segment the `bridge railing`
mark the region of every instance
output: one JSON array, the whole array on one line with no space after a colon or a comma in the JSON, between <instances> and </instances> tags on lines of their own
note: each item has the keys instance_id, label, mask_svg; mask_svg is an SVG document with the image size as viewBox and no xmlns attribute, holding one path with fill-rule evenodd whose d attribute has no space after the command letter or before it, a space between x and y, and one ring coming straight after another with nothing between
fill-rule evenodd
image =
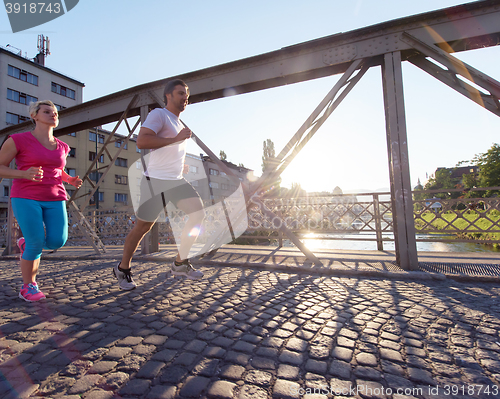
<instances>
[{"instance_id":1,"label":"bridge railing","mask_svg":"<svg viewBox=\"0 0 500 399\"><path fill-rule=\"evenodd\" d=\"M248 230L234 242L240 243L263 244L274 242L281 246L284 239L279 229L283 225L303 239L316 238L323 240L351 240L376 241L378 250L383 250L384 241L394 241L391 199L389 192L379 192L325 196L319 197L315 196L292 198L271 198L263 200L264 206L271 210L277 217L270 219L258 203L250 203L248 215ZM496 243L500 243L500 197L494 196L499 187L485 189L474 189L467 192L455 189L444 192L435 191L414 191L414 215L418 241L424 241ZM126 236L136 222L133 207L107 210L90 210L86 212L87 219L105 245L123 245ZM187 217L180 210L168 215L169 223L159 223L159 243L175 243L172 229L182 229ZM67 245L88 245L87 239L78 226L78 220L69 212L69 237ZM215 231L217 227L226 222L226 214L218 209L207 204L206 226L208 231ZM8 223L6 218L0 220L0 244L5 248L7 241ZM13 242L22 234L14 218L11 234ZM486 198L479 196L486 191L494 194ZM167 220L163 214L158 220L163 222Z\"/></svg>"}]
</instances>

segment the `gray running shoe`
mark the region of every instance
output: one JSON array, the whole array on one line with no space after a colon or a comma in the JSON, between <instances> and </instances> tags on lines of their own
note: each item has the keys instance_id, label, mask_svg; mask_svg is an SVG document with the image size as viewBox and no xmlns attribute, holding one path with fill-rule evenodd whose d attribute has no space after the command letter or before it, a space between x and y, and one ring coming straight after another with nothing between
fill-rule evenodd
<instances>
[{"instance_id":1,"label":"gray running shoe","mask_svg":"<svg viewBox=\"0 0 500 399\"><path fill-rule=\"evenodd\" d=\"M201 271L195 269L189 261L188 259L187 259L183 261L181 265L176 265L174 261L171 268L171 271L174 276L175 275L184 276L190 279L195 280L201 279L204 275Z\"/></svg>"},{"instance_id":2,"label":"gray running shoe","mask_svg":"<svg viewBox=\"0 0 500 399\"><path fill-rule=\"evenodd\" d=\"M119 266L121 262L117 262L119 263L113 268L113 272L119 283L119 288L123 290L131 290L136 288L137 286L135 282L133 281L130 269L129 269L125 272L122 271L118 269Z\"/></svg>"}]
</instances>

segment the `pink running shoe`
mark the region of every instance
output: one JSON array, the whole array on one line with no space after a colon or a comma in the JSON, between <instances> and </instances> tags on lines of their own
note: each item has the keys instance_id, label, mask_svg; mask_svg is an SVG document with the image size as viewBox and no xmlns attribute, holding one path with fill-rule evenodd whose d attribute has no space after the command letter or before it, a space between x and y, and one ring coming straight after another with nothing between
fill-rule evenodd
<instances>
[{"instance_id":1,"label":"pink running shoe","mask_svg":"<svg viewBox=\"0 0 500 399\"><path fill-rule=\"evenodd\" d=\"M25 241L24 237L20 237L17 241L17 244L21 252L20 253L20 259L22 259L22 256L24 252L25 248Z\"/></svg>"},{"instance_id":2,"label":"pink running shoe","mask_svg":"<svg viewBox=\"0 0 500 399\"><path fill-rule=\"evenodd\" d=\"M24 284L21 289L19 295L20 298L28 302L34 302L46 299L45 295L40 291L36 282L32 282L34 283Z\"/></svg>"}]
</instances>

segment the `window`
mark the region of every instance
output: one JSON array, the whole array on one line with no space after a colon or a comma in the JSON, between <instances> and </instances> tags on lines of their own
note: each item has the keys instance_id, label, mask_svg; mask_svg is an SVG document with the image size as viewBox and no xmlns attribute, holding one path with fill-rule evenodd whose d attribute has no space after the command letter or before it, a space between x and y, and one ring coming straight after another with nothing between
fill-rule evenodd
<instances>
[{"instance_id":1,"label":"window","mask_svg":"<svg viewBox=\"0 0 500 399\"><path fill-rule=\"evenodd\" d=\"M142 168L142 164L141 160L137 160L139 161L136 161L136 169L140 169Z\"/></svg>"},{"instance_id":2,"label":"window","mask_svg":"<svg viewBox=\"0 0 500 399\"><path fill-rule=\"evenodd\" d=\"M69 152L68 157L75 157L76 155L76 148L70 147L70 151Z\"/></svg>"},{"instance_id":3,"label":"window","mask_svg":"<svg viewBox=\"0 0 500 399\"><path fill-rule=\"evenodd\" d=\"M127 203L127 201L128 195L126 194L119 193L115 193L115 202Z\"/></svg>"},{"instance_id":4,"label":"window","mask_svg":"<svg viewBox=\"0 0 500 399\"><path fill-rule=\"evenodd\" d=\"M127 159L122 158L118 158L115 160L115 164L116 166L127 167Z\"/></svg>"},{"instance_id":5,"label":"window","mask_svg":"<svg viewBox=\"0 0 500 399\"><path fill-rule=\"evenodd\" d=\"M217 188L217 189L219 188L219 184L215 182L210 182L209 185L211 188Z\"/></svg>"},{"instance_id":6,"label":"window","mask_svg":"<svg viewBox=\"0 0 500 399\"><path fill-rule=\"evenodd\" d=\"M31 84L38 86L38 76L30 73L26 71L10 65L8 65L8 75Z\"/></svg>"},{"instance_id":7,"label":"window","mask_svg":"<svg viewBox=\"0 0 500 399\"><path fill-rule=\"evenodd\" d=\"M99 202L103 202L104 200L104 193L100 191L97 192ZM96 193L94 193L94 194L91 198L90 203L91 205L95 205L95 197Z\"/></svg>"},{"instance_id":8,"label":"window","mask_svg":"<svg viewBox=\"0 0 500 399\"><path fill-rule=\"evenodd\" d=\"M71 133L67 134L69 136L76 137L76 132Z\"/></svg>"},{"instance_id":9,"label":"window","mask_svg":"<svg viewBox=\"0 0 500 399\"><path fill-rule=\"evenodd\" d=\"M90 132L89 130L89 141L91 141L95 142L96 140L96 136L98 136L98 143L103 144L104 144L104 142L105 136L101 134L96 135L96 133L94 132Z\"/></svg>"},{"instance_id":10,"label":"window","mask_svg":"<svg viewBox=\"0 0 500 399\"><path fill-rule=\"evenodd\" d=\"M102 173L98 173L98 175L95 171L90 173L89 174L89 179L93 181L98 181L100 180L103 174ZM97 177L97 180L96 179Z\"/></svg>"},{"instance_id":11,"label":"window","mask_svg":"<svg viewBox=\"0 0 500 399\"><path fill-rule=\"evenodd\" d=\"M219 171L215 169L211 169L210 167L209 172L209 174L212 175L219 175Z\"/></svg>"},{"instance_id":12,"label":"window","mask_svg":"<svg viewBox=\"0 0 500 399\"><path fill-rule=\"evenodd\" d=\"M189 166L189 172L193 174L196 174L198 171L198 167L196 166Z\"/></svg>"},{"instance_id":13,"label":"window","mask_svg":"<svg viewBox=\"0 0 500 399\"><path fill-rule=\"evenodd\" d=\"M141 153L141 149L136 146L136 151L137 153Z\"/></svg>"},{"instance_id":14,"label":"window","mask_svg":"<svg viewBox=\"0 0 500 399\"><path fill-rule=\"evenodd\" d=\"M124 142L124 140L118 139L115 142L115 147L119 148L121 147L123 142ZM124 148L126 151L127 147L127 143L125 143Z\"/></svg>"},{"instance_id":15,"label":"window","mask_svg":"<svg viewBox=\"0 0 500 399\"><path fill-rule=\"evenodd\" d=\"M51 91L53 92L72 99L74 100L76 99L76 95L75 91L59 84L52 82L51 87Z\"/></svg>"},{"instance_id":16,"label":"window","mask_svg":"<svg viewBox=\"0 0 500 399\"><path fill-rule=\"evenodd\" d=\"M6 123L11 125L15 125L22 122L30 120L30 118L28 117L23 116L7 112L6 115Z\"/></svg>"},{"instance_id":17,"label":"window","mask_svg":"<svg viewBox=\"0 0 500 399\"><path fill-rule=\"evenodd\" d=\"M199 185L199 184L198 180L193 180L195 181L191 181L190 184L194 187L198 187Z\"/></svg>"},{"instance_id":18,"label":"window","mask_svg":"<svg viewBox=\"0 0 500 399\"><path fill-rule=\"evenodd\" d=\"M8 197L9 195L9 186L3 186L3 195L4 197Z\"/></svg>"},{"instance_id":19,"label":"window","mask_svg":"<svg viewBox=\"0 0 500 399\"><path fill-rule=\"evenodd\" d=\"M57 110L60 111L67 108L67 107L56 104L54 104Z\"/></svg>"},{"instance_id":20,"label":"window","mask_svg":"<svg viewBox=\"0 0 500 399\"><path fill-rule=\"evenodd\" d=\"M28 105L32 102L37 102L38 98L11 89L7 89L7 98L10 100L23 104Z\"/></svg>"},{"instance_id":21,"label":"window","mask_svg":"<svg viewBox=\"0 0 500 399\"><path fill-rule=\"evenodd\" d=\"M123 175L115 175L115 183L118 184L127 185L127 176Z\"/></svg>"},{"instance_id":22,"label":"window","mask_svg":"<svg viewBox=\"0 0 500 399\"><path fill-rule=\"evenodd\" d=\"M96 157L96 152L90 152L89 150L89 161L94 161ZM100 163L104 163L104 154L101 154L98 161Z\"/></svg>"},{"instance_id":23,"label":"window","mask_svg":"<svg viewBox=\"0 0 500 399\"><path fill-rule=\"evenodd\" d=\"M66 168L66 173L71 176L74 177L78 174L76 174L76 169L72 168Z\"/></svg>"}]
</instances>

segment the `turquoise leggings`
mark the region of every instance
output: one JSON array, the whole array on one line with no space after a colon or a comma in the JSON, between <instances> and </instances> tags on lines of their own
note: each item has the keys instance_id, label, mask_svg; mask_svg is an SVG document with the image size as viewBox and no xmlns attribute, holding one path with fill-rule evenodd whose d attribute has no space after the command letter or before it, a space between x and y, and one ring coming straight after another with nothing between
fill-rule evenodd
<instances>
[{"instance_id":1,"label":"turquoise leggings","mask_svg":"<svg viewBox=\"0 0 500 399\"><path fill-rule=\"evenodd\" d=\"M14 214L21 229L26 245L22 258L31 261L40 258L43 249L58 249L64 245L68 236L68 222L65 201L42 201L20 198L12 198L11 201Z\"/></svg>"}]
</instances>

